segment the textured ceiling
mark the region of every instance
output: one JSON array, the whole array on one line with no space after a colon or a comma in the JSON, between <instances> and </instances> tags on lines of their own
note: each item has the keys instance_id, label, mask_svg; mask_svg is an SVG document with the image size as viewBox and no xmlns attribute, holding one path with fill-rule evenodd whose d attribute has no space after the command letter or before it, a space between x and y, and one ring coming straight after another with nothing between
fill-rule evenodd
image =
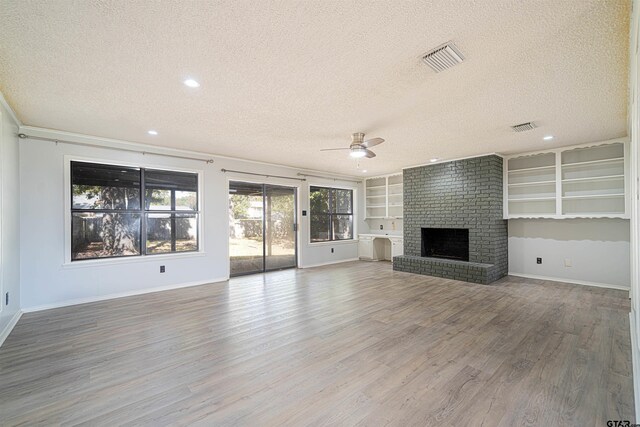
<instances>
[{"instance_id":1,"label":"textured ceiling","mask_svg":"<svg viewBox=\"0 0 640 427\"><path fill-rule=\"evenodd\" d=\"M375 148L378 157L359 161L369 175L391 172L435 158L455 158L492 152L512 153L626 136L629 0L442 1L254 1L58 0L46 1L0 0L0 88L24 124L353 175L359 173L347 152L319 152L320 148L348 147L351 132L362 131L369 137L383 137L388 142ZM452 39L466 57L465 62L438 75L419 61L421 53ZM515 135L508 126L533 120L540 128ZM199 89L186 88L181 81L190 76L202 83ZM552 142L541 141L546 133L556 136ZM147 129L157 129L159 136L147 136Z\"/></svg>"}]
</instances>

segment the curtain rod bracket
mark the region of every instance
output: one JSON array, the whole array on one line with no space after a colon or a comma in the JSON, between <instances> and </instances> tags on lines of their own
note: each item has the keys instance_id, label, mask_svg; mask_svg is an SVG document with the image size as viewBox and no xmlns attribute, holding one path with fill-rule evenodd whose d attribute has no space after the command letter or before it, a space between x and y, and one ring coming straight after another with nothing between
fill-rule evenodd
<instances>
[{"instance_id":1,"label":"curtain rod bracket","mask_svg":"<svg viewBox=\"0 0 640 427\"><path fill-rule=\"evenodd\" d=\"M209 164L214 162L214 160L210 158L208 159L184 156L169 154L157 153L127 148L120 148L93 143L64 140L35 136L31 136L20 132L17 136L22 139L30 138L31 139L53 142L57 145L63 143L73 145L84 146L121 151L131 152L144 155L151 155L197 161L201 161Z\"/></svg>"},{"instance_id":2,"label":"curtain rod bracket","mask_svg":"<svg viewBox=\"0 0 640 427\"><path fill-rule=\"evenodd\" d=\"M303 178L287 177L288 176L270 175L257 173L241 171L237 170L230 170L222 168L221 172L225 173L228 172L241 174L257 176L261 176L267 178L274 178L285 179L301 181L305 181L307 180Z\"/></svg>"},{"instance_id":3,"label":"curtain rod bracket","mask_svg":"<svg viewBox=\"0 0 640 427\"><path fill-rule=\"evenodd\" d=\"M351 182L359 184L363 181L347 179L345 179L333 177L328 177L317 175L301 173L297 173L298 176L308 177L312 177L330 180L332 180L335 182L340 181L347 182Z\"/></svg>"}]
</instances>

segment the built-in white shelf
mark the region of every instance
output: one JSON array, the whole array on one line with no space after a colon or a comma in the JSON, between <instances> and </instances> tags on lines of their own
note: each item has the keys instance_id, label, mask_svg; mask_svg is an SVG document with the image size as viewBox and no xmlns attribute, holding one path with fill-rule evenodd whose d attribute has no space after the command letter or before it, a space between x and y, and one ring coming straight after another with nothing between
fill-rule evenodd
<instances>
[{"instance_id":1,"label":"built-in white shelf","mask_svg":"<svg viewBox=\"0 0 640 427\"><path fill-rule=\"evenodd\" d=\"M401 219L403 216L403 174L393 174L379 177L369 178L365 180L365 219Z\"/></svg>"},{"instance_id":2,"label":"built-in white shelf","mask_svg":"<svg viewBox=\"0 0 640 427\"><path fill-rule=\"evenodd\" d=\"M562 166L565 167L580 166L593 164L622 162L624 161L624 157L617 157L615 158L604 159L589 161L573 162L567 163L563 163Z\"/></svg>"},{"instance_id":3,"label":"built-in white shelf","mask_svg":"<svg viewBox=\"0 0 640 427\"><path fill-rule=\"evenodd\" d=\"M505 218L594 218L607 217L628 218L627 152L627 142L620 139L606 142L569 147L539 152L516 155L505 158L504 210Z\"/></svg>"},{"instance_id":4,"label":"built-in white shelf","mask_svg":"<svg viewBox=\"0 0 640 427\"><path fill-rule=\"evenodd\" d=\"M551 181L547 180L548 181L527 182L521 183L516 183L508 184L509 187L528 186L534 185L551 184L555 184L555 181Z\"/></svg>"},{"instance_id":5,"label":"built-in white shelf","mask_svg":"<svg viewBox=\"0 0 640 427\"><path fill-rule=\"evenodd\" d=\"M551 169L555 168L555 164L550 166L533 167L525 168L520 168L507 171L510 173L515 173L532 171L539 170Z\"/></svg>"},{"instance_id":6,"label":"built-in white shelf","mask_svg":"<svg viewBox=\"0 0 640 427\"><path fill-rule=\"evenodd\" d=\"M511 198L507 200L510 202L522 202L533 201L550 200L554 200L557 198L553 197L529 197L525 198Z\"/></svg>"},{"instance_id":7,"label":"built-in white shelf","mask_svg":"<svg viewBox=\"0 0 640 427\"><path fill-rule=\"evenodd\" d=\"M596 181L604 181L611 180L624 179L624 175L613 175L609 176L593 177L579 178L567 179L563 179L562 182L575 182Z\"/></svg>"},{"instance_id":8,"label":"built-in white shelf","mask_svg":"<svg viewBox=\"0 0 640 427\"><path fill-rule=\"evenodd\" d=\"M598 194L579 196L564 196L561 198L566 199L583 199L602 198L623 197L626 195L623 193L621 194Z\"/></svg>"}]
</instances>

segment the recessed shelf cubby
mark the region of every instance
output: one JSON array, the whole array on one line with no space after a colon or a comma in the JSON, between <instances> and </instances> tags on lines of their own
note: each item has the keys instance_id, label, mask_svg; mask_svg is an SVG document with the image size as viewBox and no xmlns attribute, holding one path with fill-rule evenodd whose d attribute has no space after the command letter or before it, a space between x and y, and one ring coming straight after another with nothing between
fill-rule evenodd
<instances>
[{"instance_id":1,"label":"recessed shelf cubby","mask_svg":"<svg viewBox=\"0 0 640 427\"><path fill-rule=\"evenodd\" d=\"M626 182L625 142L615 141L601 144L558 149L547 152L514 156L505 159L505 218L535 217L540 218L601 217L628 217Z\"/></svg>"},{"instance_id":2,"label":"recessed shelf cubby","mask_svg":"<svg viewBox=\"0 0 640 427\"><path fill-rule=\"evenodd\" d=\"M551 215L556 213L556 180L555 153L543 153L524 157L511 158L507 160L508 177L507 182L507 201L509 212L516 215L531 214L546 214Z\"/></svg>"},{"instance_id":3,"label":"recessed shelf cubby","mask_svg":"<svg viewBox=\"0 0 640 427\"><path fill-rule=\"evenodd\" d=\"M388 218L401 219L403 216L403 174L396 174L381 177L369 178L365 180L365 219L379 219Z\"/></svg>"}]
</instances>

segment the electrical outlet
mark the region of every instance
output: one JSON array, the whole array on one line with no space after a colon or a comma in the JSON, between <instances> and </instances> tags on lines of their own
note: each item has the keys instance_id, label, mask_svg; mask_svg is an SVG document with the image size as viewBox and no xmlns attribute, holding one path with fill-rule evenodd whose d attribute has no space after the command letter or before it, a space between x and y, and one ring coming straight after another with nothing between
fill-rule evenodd
<instances>
[{"instance_id":1,"label":"electrical outlet","mask_svg":"<svg viewBox=\"0 0 640 427\"><path fill-rule=\"evenodd\" d=\"M334 248L331 248L331 253L334 253Z\"/></svg>"},{"instance_id":2,"label":"electrical outlet","mask_svg":"<svg viewBox=\"0 0 640 427\"><path fill-rule=\"evenodd\" d=\"M380 224L379 228L381 229L379 230L383 230L383 224Z\"/></svg>"},{"instance_id":3,"label":"electrical outlet","mask_svg":"<svg viewBox=\"0 0 640 427\"><path fill-rule=\"evenodd\" d=\"M160 273L165 273L165 267L166 266L162 265L160 267Z\"/></svg>"},{"instance_id":4,"label":"electrical outlet","mask_svg":"<svg viewBox=\"0 0 640 427\"><path fill-rule=\"evenodd\" d=\"M565 257L564 262L565 267L572 267L572 263L571 259L567 258L566 259Z\"/></svg>"},{"instance_id":5,"label":"electrical outlet","mask_svg":"<svg viewBox=\"0 0 640 427\"><path fill-rule=\"evenodd\" d=\"M538 264L542 264L542 259L543 258L539 257L537 258L536 259L536 263Z\"/></svg>"}]
</instances>

